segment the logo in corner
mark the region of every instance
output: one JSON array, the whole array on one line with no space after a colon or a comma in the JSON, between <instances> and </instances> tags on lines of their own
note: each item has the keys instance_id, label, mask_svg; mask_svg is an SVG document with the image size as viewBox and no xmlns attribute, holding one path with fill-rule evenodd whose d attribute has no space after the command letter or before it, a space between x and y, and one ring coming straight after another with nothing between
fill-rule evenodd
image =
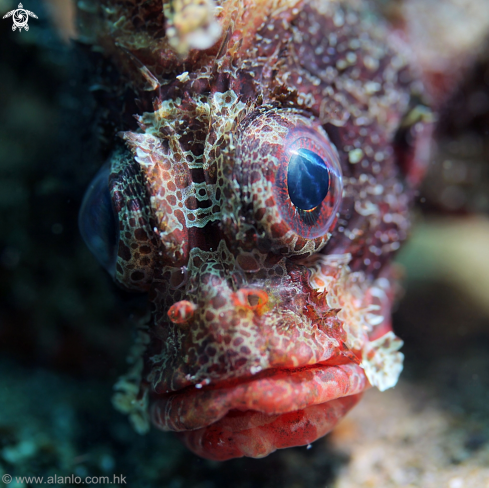
<instances>
[{"instance_id":1,"label":"logo in corner","mask_svg":"<svg viewBox=\"0 0 489 488\"><path fill-rule=\"evenodd\" d=\"M9 12L3 16L3 19L7 18L12 16L13 21L12 30L14 31L18 28L20 33L23 28L27 31L29 30L28 21L29 17L38 18L34 13L23 8L22 3L19 3L18 8Z\"/></svg>"}]
</instances>

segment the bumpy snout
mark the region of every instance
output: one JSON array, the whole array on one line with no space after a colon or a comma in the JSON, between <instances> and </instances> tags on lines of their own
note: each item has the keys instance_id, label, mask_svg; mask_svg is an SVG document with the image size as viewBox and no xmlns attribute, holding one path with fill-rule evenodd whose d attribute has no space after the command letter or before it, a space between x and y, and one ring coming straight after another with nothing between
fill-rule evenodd
<instances>
[{"instance_id":1,"label":"bumpy snout","mask_svg":"<svg viewBox=\"0 0 489 488\"><path fill-rule=\"evenodd\" d=\"M261 371L272 368L295 368L327 361L340 354L346 338L340 322L333 313L324 313L324 303L321 310L306 298L308 271L306 267L282 262L274 272L275 277L261 276L243 272L226 259L198 259L194 256L189 265L185 293L180 294L183 299L166 304L166 314L162 316L158 329L163 333L161 345L163 352L156 360L162 360L153 381L154 388L157 393L173 391L192 385L200 386L253 375ZM280 272L280 266L289 266L288 273Z\"/></svg>"},{"instance_id":2,"label":"bumpy snout","mask_svg":"<svg viewBox=\"0 0 489 488\"><path fill-rule=\"evenodd\" d=\"M324 296L317 296L317 304L305 293L310 272L307 267L283 261L281 265L289 267L288 273L275 273L275 278L243 273L236 267L230 266L221 258L202 261L193 259L190 264L202 263L188 274L185 298L170 305L163 325L168 333L161 343L166 349L166 356L152 356L152 361L164 360L152 370L153 389L156 393L150 409L153 423L161 429L189 433L183 435L193 450L202 454L202 449L193 445L204 433L214 439L213 431L206 428L214 424L220 447L221 423L234 419L237 411L240 425L224 426L224 430L243 430L244 426L265 424L263 436L269 436L285 423L292 422L301 442L309 442L331 429L334 424L357 400L367 384L366 377L355 354L344 349L346 336L335 311L325 313ZM267 448L250 448L250 454L268 453L277 444L274 440ZM229 458L228 446L224 453L212 454L213 459ZM235 441L226 434L227 444L235 445ZM251 412L252 418L243 417L242 412ZM296 441L284 438L285 446ZM331 407L323 405L332 401ZM318 411L315 405L322 405Z\"/></svg>"}]
</instances>

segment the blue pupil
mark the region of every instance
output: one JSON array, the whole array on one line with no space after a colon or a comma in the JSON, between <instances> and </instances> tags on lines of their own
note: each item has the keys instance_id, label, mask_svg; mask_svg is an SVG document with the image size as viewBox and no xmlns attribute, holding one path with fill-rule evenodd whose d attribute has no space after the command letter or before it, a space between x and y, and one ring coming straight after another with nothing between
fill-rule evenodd
<instances>
[{"instance_id":1,"label":"blue pupil","mask_svg":"<svg viewBox=\"0 0 489 488\"><path fill-rule=\"evenodd\" d=\"M311 210L319 206L329 192L329 174L325 161L315 153L307 149L301 148L294 152L289 162L287 175L289 196L293 204L298 208L302 210Z\"/></svg>"}]
</instances>

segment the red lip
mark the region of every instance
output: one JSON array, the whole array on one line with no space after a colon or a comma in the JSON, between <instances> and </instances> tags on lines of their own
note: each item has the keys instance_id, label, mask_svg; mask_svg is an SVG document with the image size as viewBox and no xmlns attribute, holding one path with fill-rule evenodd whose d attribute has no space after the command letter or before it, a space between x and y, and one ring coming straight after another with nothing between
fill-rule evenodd
<instances>
[{"instance_id":1,"label":"red lip","mask_svg":"<svg viewBox=\"0 0 489 488\"><path fill-rule=\"evenodd\" d=\"M263 457L279 448L308 444L330 431L334 426L360 398L360 393L369 385L364 372L358 364L349 363L339 365L321 364L289 370L267 370L234 384L211 385L201 389L191 388L167 395L155 397L150 414L153 422L160 429L179 432L186 445L198 455L215 460L224 460L240 456Z\"/></svg>"}]
</instances>

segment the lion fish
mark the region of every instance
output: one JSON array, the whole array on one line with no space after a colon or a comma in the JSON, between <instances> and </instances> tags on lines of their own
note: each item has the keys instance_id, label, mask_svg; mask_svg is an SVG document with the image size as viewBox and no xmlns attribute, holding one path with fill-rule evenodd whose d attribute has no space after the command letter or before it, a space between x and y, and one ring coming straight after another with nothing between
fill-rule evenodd
<instances>
[{"instance_id":1,"label":"lion fish","mask_svg":"<svg viewBox=\"0 0 489 488\"><path fill-rule=\"evenodd\" d=\"M147 294L151 313L138 326L137 338L130 355L131 369L117 384L114 404L128 414L138 432L145 432L151 424L164 431L175 431L189 449L206 459L223 460L243 456L261 458L280 448L309 444L330 431L372 385L382 391L395 385L402 368L401 340L391 330L391 310L397 288L392 258L410 231L410 209L429 154L432 120L412 56L400 33L388 27L358 0L104 0L78 3L81 38L104 55L119 77L114 83L130 87L140 109L133 127L121 125L108 161L97 174L85 196L80 215L81 232L90 249L122 288ZM131 109L126 97L120 101L120 114Z\"/></svg>"}]
</instances>

